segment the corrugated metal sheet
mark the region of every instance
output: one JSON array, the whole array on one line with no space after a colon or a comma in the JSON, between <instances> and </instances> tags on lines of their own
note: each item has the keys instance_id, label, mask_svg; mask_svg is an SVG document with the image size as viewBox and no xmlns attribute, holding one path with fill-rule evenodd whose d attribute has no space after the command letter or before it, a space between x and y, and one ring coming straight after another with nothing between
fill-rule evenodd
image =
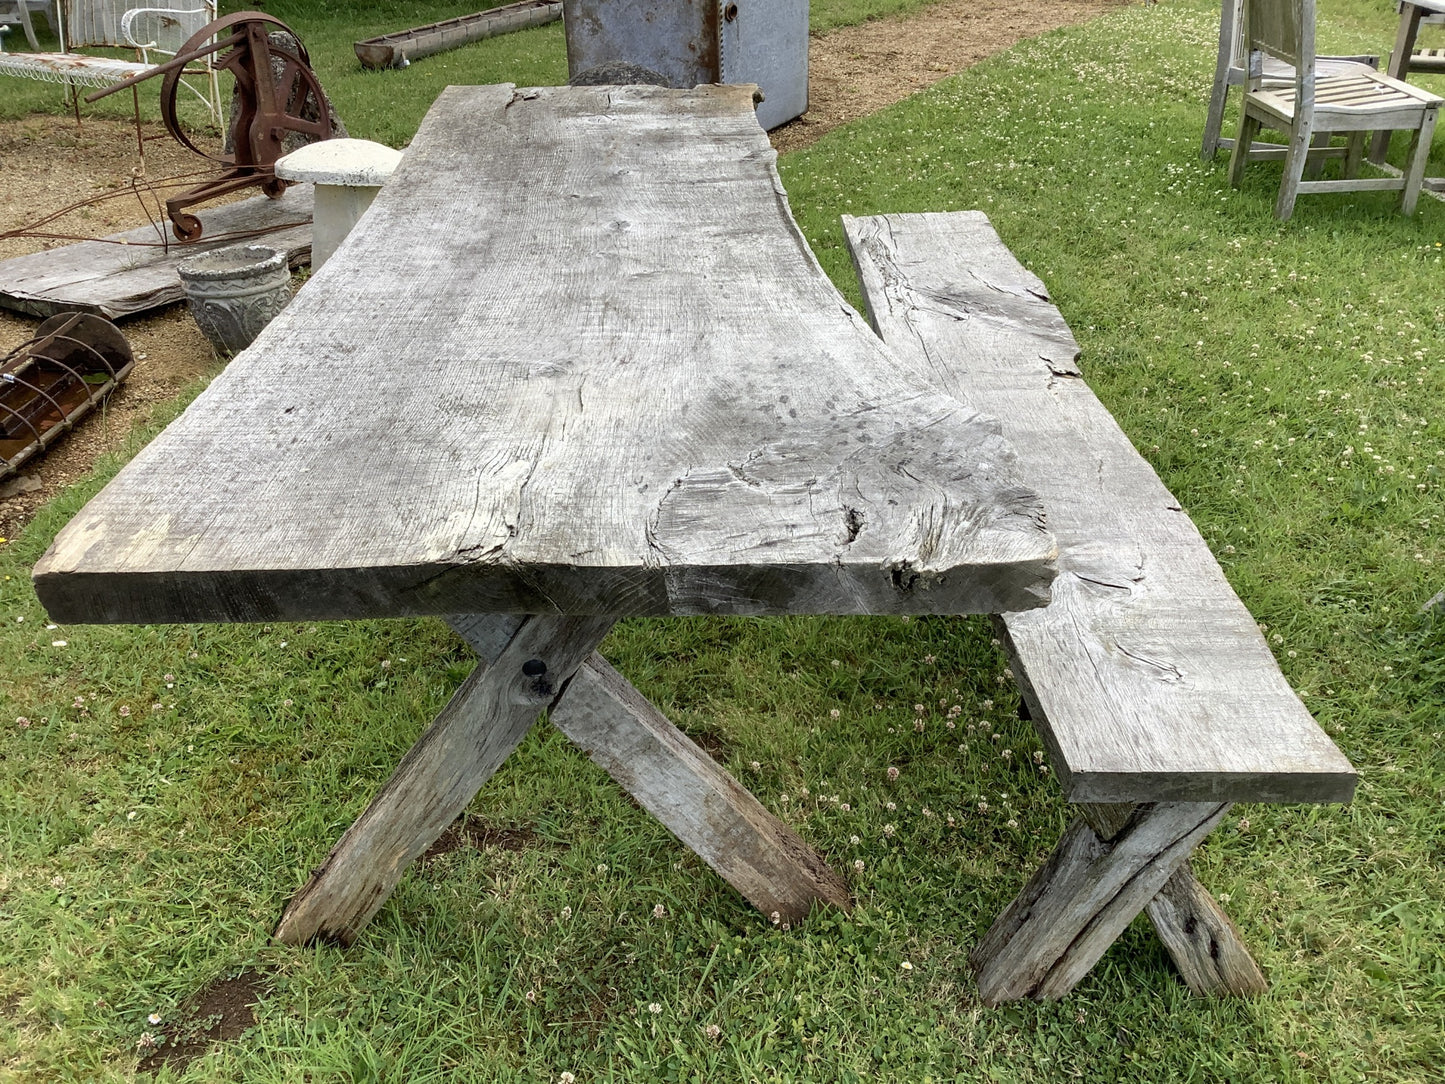
<instances>
[{"instance_id":1,"label":"corrugated metal sheet","mask_svg":"<svg viewBox=\"0 0 1445 1084\"><path fill-rule=\"evenodd\" d=\"M718 24L720 16L718 0L569 0L563 7L570 77L606 63L620 62L638 65L661 74L672 87L683 88L720 81Z\"/></svg>"},{"instance_id":2,"label":"corrugated metal sheet","mask_svg":"<svg viewBox=\"0 0 1445 1084\"><path fill-rule=\"evenodd\" d=\"M564 11L570 78L605 64L621 62L658 72L673 87L686 88L705 83L758 83L766 99L759 108L759 121L768 129L799 116L807 108L808 0L567 0Z\"/></svg>"}]
</instances>

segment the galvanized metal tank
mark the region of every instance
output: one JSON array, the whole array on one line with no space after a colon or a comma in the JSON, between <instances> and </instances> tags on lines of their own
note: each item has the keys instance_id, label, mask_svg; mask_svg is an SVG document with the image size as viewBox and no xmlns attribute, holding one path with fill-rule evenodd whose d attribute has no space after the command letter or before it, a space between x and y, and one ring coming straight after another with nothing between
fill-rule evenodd
<instances>
[{"instance_id":1,"label":"galvanized metal tank","mask_svg":"<svg viewBox=\"0 0 1445 1084\"><path fill-rule=\"evenodd\" d=\"M807 109L808 40L808 0L564 0L564 21L571 78L608 63L624 63L655 71L671 86L685 88L708 83L757 83L766 98L758 107L758 120L767 130L800 116Z\"/></svg>"}]
</instances>

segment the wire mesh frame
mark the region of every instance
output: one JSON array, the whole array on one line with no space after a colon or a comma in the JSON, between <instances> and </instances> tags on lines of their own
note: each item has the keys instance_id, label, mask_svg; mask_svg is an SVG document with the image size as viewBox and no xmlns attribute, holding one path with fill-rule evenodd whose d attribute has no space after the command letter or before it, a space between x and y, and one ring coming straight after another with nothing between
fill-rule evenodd
<instances>
[{"instance_id":1,"label":"wire mesh frame","mask_svg":"<svg viewBox=\"0 0 1445 1084\"><path fill-rule=\"evenodd\" d=\"M0 393L8 387L22 387L47 403L59 417L58 421L42 428L32 419L0 399L0 419L18 419L19 427L30 431L34 438L8 459L0 454L0 480L16 473L21 465L53 444L106 398L134 367L134 357L127 352L125 362L117 368L96 345L64 333L73 329L82 316L77 315L56 331L33 337L14 349L0 361ZM85 398L68 407L58 398L54 386L48 390L24 378L23 374L31 367L38 368L43 364L59 368L69 376L69 387L91 388ZM92 385L85 374L60 359L31 351L40 342L65 343L94 356L100 365L91 375L105 374L107 379L99 385Z\"/></svg>"}]
</instances>

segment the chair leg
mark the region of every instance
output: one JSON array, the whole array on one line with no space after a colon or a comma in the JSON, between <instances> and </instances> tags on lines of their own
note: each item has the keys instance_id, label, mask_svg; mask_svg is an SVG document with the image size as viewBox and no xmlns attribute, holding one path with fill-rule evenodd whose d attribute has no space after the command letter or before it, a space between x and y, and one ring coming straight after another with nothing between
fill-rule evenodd
<instances>
[{"instance_id":1,"label":"chair leg","mask_svg":"<svg viewBox=\"0 0 1445 1084\"><path fill-rule=\"evenodd\" d=\"M1229 165L1229 182L1231 187L1238 188L1242 182L1244 167L1248 160L1251 145L1261 128L1260 120L1246 113L1241 118L1240 124L1232 150Z\"/></svg>"},{"instance_id":2,"label":"chair leg","mask_svg":"<svg viewBox=\"0 0 1445 1084\"><path fill-rule=\"evenodd\" d=\"M1221 130L1228 89L1227 72L1222 76L1217 76L1206 119L1200 155L1202 161L1211 162L1215 159L1221 146Z\"/></svg>"},{"instance_id":3,"label":"chair leg","mask_svg":"<svg viewBox=\"0 0 1445 1084\"><path fill-rule=\"evenodd\" d=\"M1237 30L1236 23L1237 3L1226 0L1221 6L1221 19L1215 75L1204 130L1201 149L1201 160L1211 162L1216 156L1221 145L1220 137L1233 60L1233 47Z\"/></svg>"},{"instance_id":4,"label":"chair leg","mask_svg":"<svg viewBox=\"0 0 1445 1084\"><path fill-rule=\"evenodd\" d=\"M1363 158L1367 133L1363 131L1357 131L1350 134L1347 145L1347 151L1343 166L1343 176L1348 179L1352 179L1358 176Z\"/></svg>"},{"instance_id":5,"label":"chair leg","mask_svg":"<svg viewBox=\"0 0 1445 1084\"><path fill-rule=\"evenodd\" d=\"M1327 158L1324 153L1314 153L1307 156L1305 175L1309 180L1317 180L1322 176ZM1329 133L1321 132L1315 134L1310 144L1312 151L1321 152L1330 146L1331 140Z\"/></svg>"},{"instance_id":6,"label":"chair leg","mask_svg":"<svg viewBox=\"0 0 1445 1084\"><path fill-rule=\"evenodd\" d=\"M1414 47L1422 12L1420 8L1411 5L1399 24L1395 45L1388 62L1386 72L1391 77L1404 80L1408 72L1409 59ZM1382 164L1385 160L1392 133L1389 129L1375 132L1371 145L1369 157L1374 164Z\"/></svg>"},{"instance_id":7,"label":"chair leg","mask_svg":"<svg viewBox=\"0 0 1445 1084\"><path fill-rule=\"evenodd\" d=\"M1423 181L1425 167L1429 154L1437 119L1437 109L1431 108L1426 111L1420 127L1414 133L1402 194L1401 209L1402 214L1410 215L1414 213Z\"/></svg>"},{"instance_id":8,"label":"chair leg","mask_svg":"<svg viewBox=\"0 0 1445 1084\"><path fill-rule=\"evenodd\" d=\"M1299 187L1307 161L1312 135L1309 124L1297 123L1291 135L1275 211L1276 217L1282 221L1287 221L1291 218Z\"/></svg>"},{"instance_id":9,"label":"chair leg","mask_svg":"<svg viewBox=\"0 0 1445 1084\"><path fill-rule=\"evenodd\" d=\"M28 43L32 51L40 52L40 46L33 25L29 11L24 0L20 0L18 7L18 16Z\"/></svg>"}]
</instances>

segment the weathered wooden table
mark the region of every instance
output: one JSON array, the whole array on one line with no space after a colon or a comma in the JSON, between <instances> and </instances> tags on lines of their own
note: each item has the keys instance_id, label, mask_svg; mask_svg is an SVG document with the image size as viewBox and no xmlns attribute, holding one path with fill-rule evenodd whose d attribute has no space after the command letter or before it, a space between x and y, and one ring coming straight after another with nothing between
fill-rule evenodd
<instances>
[{"instance_id":1,"label":"weathered wooden table","mask_svg":"<svg viewBox=\"0 0 1445 1084\"><path fill-rule=\"evenodd\" d=\"M34 570L38 594L57 622L205 622L445 615L484 659L282 915L282 941L351 940L389 894L407 865L450 824L543 711L764 913L790 922L819 900L847 905L845 883L594 653L615 619L628 615L910 614L1018 611L1045 603L1056 554L1037 498L1013 478L1013 454L994 421L910 378L824 277L791 216L748 88L449 88L435 103L402 164L353 233L260 338L66 527Z\"/></svg>"}]
</instances>

